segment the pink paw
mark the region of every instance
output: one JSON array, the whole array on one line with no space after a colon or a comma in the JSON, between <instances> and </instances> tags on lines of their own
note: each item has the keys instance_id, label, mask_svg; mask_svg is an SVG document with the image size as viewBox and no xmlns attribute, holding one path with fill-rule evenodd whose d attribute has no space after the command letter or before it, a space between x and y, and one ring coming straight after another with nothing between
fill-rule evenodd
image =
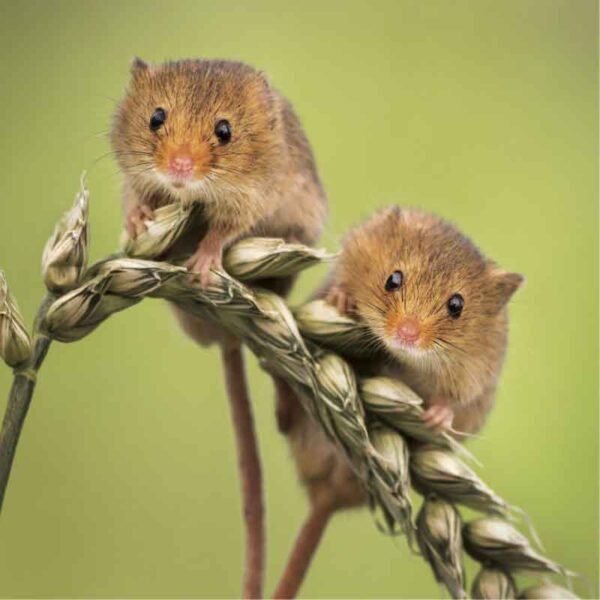
<instances>
[{"instance_id":1,"label":"pink paw","mask_svg":"<svg viewBox=\"0 0 600 600\"><path fill-rule=\"evenodd\" d=\"M451 429L454 417L454 411L446 404L433 404L425 410L422 418L426 426L438 432L444 432Z\"/></svg>"},{"instance_id":2,"label":"pink paw","mask_svg":"<svg viewBox=\"0 0 600 600\"><path fill-rule=\"evenodd\" d=\"M220 270L222 266L221 252L216 253L212 252L204 252L201 247L188 260L185 265L189 271L198 274L201 286L205 289L210 283L213 270Z\"/></svg>"},{"instance_id":3,"label":"pink paw","mask_svg":"<svg viewBox=\"0 0 600 600\"><path fill-rule=\"evenodd\" d=\"M145 224L145 220L154 220L154 212L150 207L144 204L135 204L127 213L125 223L126 229L130 238L134 239L143 232L147 230L147 225Z\"/></svg>"},{"instance_id":4,"label":"pink paw","mask_svg":"<svg viewBox=\"0 0 600 600\"><path fill-rule=\"evenodd\" d=\"M208 232L199 244L194 254L188 260L185 264L188 270L199 275L200 284L204 288L209 286L212 275L212 270L222 270L222 262L223 242L222 237L215 231L213 230Z\"/></svg>"},{"instance_id":5,"label":"pink paw","mask_svg":"<svg viewBox=\"0 0 600 600\"><path fill-rule=\"evenodd\" d=\"M356 305L353 297L345 290L341 287L337 286L333 286L328 292L325 298L325 301L336 308L342 314L348 315L354 313L356 310Z\"/></svg>"}]
</instances>

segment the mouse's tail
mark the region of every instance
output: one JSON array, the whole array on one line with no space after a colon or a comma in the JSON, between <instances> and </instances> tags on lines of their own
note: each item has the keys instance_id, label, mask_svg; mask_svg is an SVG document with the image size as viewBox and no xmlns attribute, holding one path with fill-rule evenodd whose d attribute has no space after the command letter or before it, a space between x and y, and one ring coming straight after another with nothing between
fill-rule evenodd
<instances>
[{"instance_id":1,"label":"mouse's tail","mask_svg":"<svg viewBox=\"0 0 600 600\"><path fill-rule=\"evenodd\" d=\"M265 541L264 508L261 464L258 451L254 422L249 396L241 345L237 344L222 344L222 358L226 387L235 434L238 459L238 468L241 486L246 535L246 550L243 598L261 598L264 574L265 556Z\"/></svg>"}]
</instances>

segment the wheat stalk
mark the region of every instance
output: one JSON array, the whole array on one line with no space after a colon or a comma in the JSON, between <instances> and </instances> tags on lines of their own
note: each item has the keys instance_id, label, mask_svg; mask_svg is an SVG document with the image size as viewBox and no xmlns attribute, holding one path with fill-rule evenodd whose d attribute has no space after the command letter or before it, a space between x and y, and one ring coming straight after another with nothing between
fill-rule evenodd
<instances>
[{"instance_id":1,"label":"wheat stalk","mask_svg":"<svg viewBox=\"0 0 600 600\"><path fill-rule=\"evenodd\" d=\"M49 292L37 315L32 345L3 276L0 280L0 347L4 360L16 370L0 437L0 507L3 499L18 439L34 389L36 376L51 341L74 342L87 335L112 314L136 304L146 297L167 299L194 315L216 322L237 335L251 349L266 370L285 379L297 390L306 408L327 434L345 453L369 495L373 509L382 515L389 533L404 533L411 544L415 536L422 555L430 564L437 580L456 598L467 598L462 547L484 566L473 582L472 596L484 598L511 598L516 592L511 574L521 570L569 575L565 568L537 553L509 521L511 509L505 501L494 493L460 457L466 451L447 435L433 433L422 424L422 401L408 387L397 381L379 377L358 381L349 364L331 349L349 354L367 352L364 327L319 301L301 307L293 314L278 295L246 285L244 281L293 275L307 267L330 258L325 252L269 239L247 239L233 246L223 259L229 272L215 272L212 283L203 290L183 266L148 260L163 253L184 229L191 212L170 206L159 209L149 231L134 241L126 240L124 247L130 256L115 255L86 268L88 228L88 194L84 181L73 207L57 227L44 252L43 273ZM461 504L493 516L463 524L454 504ZM412 486L426 498L414 525L409 492ZM543 586L523 592L533 598Z\"/></svg>"}]
</instances>

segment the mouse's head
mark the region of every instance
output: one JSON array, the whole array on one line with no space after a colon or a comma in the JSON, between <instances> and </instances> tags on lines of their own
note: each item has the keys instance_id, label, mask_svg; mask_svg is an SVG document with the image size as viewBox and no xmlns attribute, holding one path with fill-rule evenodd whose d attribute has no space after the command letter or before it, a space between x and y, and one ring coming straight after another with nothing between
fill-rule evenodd
<instances>
[{"instance_id":1,"label":"mouse's head","mask_svg":"<svg viewBox=\"0 0 600 600\"><path fill-rule=\"evenodd\" d=\"M235 193L241 189L259 186L285 151L282 145L280 109L277 96L263 74L244 64L225 61L193 60L172 62L152 67L139 59L132 62L130 85L116 112L111 133L111 140L118 162L130 185L140 193L162 192L184 201L201 198L209 201L225 193Z\"/></svg>"},{"instance_id":2,"label":"mouse's head","mask_svg":"<svg viewBox=\"0 0 600 600\"><path fill-rule=\"evenodd\" d=\"M483 256L471 241L450 224L432 215L414 210L404 210L394 207L379 213L350 234L339 260L341 279L356 303L357 311L376 336L392 354L400 358L421 362L448 362L449 357L477 353L482 346L494 343L494 336L503 334L503 328L497 325L505 319L505 307L509 299L523 281L522 276L504 271Z\"/></svg>"}]
</instances>

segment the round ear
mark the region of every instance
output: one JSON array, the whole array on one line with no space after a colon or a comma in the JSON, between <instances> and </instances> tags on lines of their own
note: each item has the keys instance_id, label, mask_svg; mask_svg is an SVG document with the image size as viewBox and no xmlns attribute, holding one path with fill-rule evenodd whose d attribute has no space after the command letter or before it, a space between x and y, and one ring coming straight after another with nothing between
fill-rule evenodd
<instances>
[{"instance_id":1,"label":"round ear","mask_svg":"<svg viewBox=\"0 0 600 600\"><path fill-rule=\"evenodd\" d=\"M273 94L273 89L271 83L270 77L269 76L266 72L262 71L257 71L257 74L262 86L263 86L265 93Z\"/></svg>"},{"instance_id":2,"label":"round ear","mask_svg":"<svg viewBox=\"0 0 600 600\"><path fill-rule=\"evenodd\" d=\"M489 274L492 281L494 293L494 299L497 305L498 310L507 304L512 296L525 282L525 278L521 274L506 271L494 265L490 269Z\"/></svg>"},{"instance_id":3,"label":"round ear","mask_svg":"<svg viewBox=\"0 0 600 600\"><path fill-rule=\"evenodd\" d=\"M279 96L271 84L269 76L263 71L258 71L257 74L261 91L270 115L271 115L270 124L271 129L274 129L279 121L280 117L280 109Z\"/></svg>"},{"instance_id":4,"label":"round ear","mask_svg":"<svg viewBox=\"0 0 600 600\"><path fill-rule=\"evenodd\" d=\"M397 205L392 205L381 210L381 215L383 219L388 221L395 225L402 219L403 215L403 211L401 207Z\"/></svg>"},{"instance_id":5,"label":"round ear","mask_svg":"<svg viewBox=\"0 0 600 600\"><path fill-rule=\"evenodd\" d=\"M145 61L140 58L136 56L132 60L130 66L130 73L134 79L138 77L143 74L148 72L150 67Z\"/></svg>"}]
</instances>

